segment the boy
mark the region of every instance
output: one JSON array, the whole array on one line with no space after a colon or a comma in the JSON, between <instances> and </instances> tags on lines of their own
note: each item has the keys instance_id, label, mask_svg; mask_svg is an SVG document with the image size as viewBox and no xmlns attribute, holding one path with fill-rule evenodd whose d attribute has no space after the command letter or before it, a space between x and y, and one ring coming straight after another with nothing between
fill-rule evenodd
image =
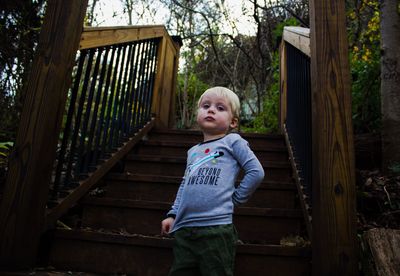
<instances>
[{"instance_id":1,"label":"boy","mask_svg":"<svg viewBox=\"0 0 400 276\"><path fill-rule=\"evenodd\" d=\"M173 233L175 238L174 253L174 262L169 275L183 275L187 276L196 275L233 275L234 260L236 250L237 234L232 222L232 218L234 207L247 201L263 179L264 173L262 166L254 154L250 149L247 142L237 134L228 132L237 127L239 119L240 102L236 94L224 87L215 87L205 91L199 100L198 105L197 122L203 134L203 142L194 146L188 151L186 171L176 196L175 201L165 220L161 224L161 234ZM235 181L241 167L244 171L244 178L236 189Z\"/></svg>"}]
</instances>

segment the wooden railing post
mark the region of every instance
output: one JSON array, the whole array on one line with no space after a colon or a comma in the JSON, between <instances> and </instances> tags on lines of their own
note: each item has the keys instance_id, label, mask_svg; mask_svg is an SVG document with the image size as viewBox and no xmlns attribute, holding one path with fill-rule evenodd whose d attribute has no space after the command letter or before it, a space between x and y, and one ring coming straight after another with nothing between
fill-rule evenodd
<instances>
[{"instance_id":1,"label":"wooden railing post","mask_svg":"<svg viewBox=\"0 0 400 276\"><path fill-rule=\"evenodd\" d=\"M286 52L286 44L284 40L283 39L280 45L280 69L279 67L280 75L280 96L279 117L279 121L280 129L281 133L284 133L284 125L286 121L287 111L287 68L286 63L287 65Z\"/></svg>"},{"instance_id":2,"label":"wooden railing post","mask_svg":"<svg viewBox=\"0 0 400 276\"><path fill-rule=\"evenodd\" d=\"M81 34L88 0L73 1L55 0L49 0L36 55L28 82L25 100L14 151L10 157L9 170L0 211L0 260L1 269L14 269L29 268L35 264L40 236L44 226L45 211L53 163L55 159L57 142L68 89L70 85L73 65Z\"/></svg>"},{"instance_id":3,"label":"wooden railing post","mask_svg":"<svg viewBox=\"0 0 400 276\"><path fill-rule=\"evenodd\" d=\"M313 275L357 275L356 247L356 213L354 155L351 108L350 82L347 41L345 7L345 1L310 0L311 46L312 111L313 171L313 221L312 253Z\"/></svg>"},{"instance_id":4,"label":"wooden railing post","mask_svg":"<svg viewBox=\"0 0 400 276\"><path fill-rule=\"evenodd\" d=\"M157 59L158 63L157 68L156 82L155 82L152 106L152 113L156 114L156 122L155 127L160 129L173 127L175 120L175 102L176 82L179 59L179 49L180 45L172 40L167 33L163 37L158 48Z\"/></svg>"}]
</instances>

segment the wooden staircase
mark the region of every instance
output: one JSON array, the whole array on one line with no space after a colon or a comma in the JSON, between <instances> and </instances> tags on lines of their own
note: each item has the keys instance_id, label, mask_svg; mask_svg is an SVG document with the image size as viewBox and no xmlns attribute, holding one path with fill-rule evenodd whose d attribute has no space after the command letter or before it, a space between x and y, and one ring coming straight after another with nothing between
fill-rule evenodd
<instances>
[{"instance_id":1,"label":"wooden staircase","mask_svg":"<svg viewBox=\"0 0 400 276\"><path fill-rule=\"evenodd\" d=\"M201 140L201 134L196 131L189 131L167 130L169 131L153 131L130 152L114 170L104 177L96 188L78 203L61 221L71 228L57 229L47 238L48 247L47 251L49 265L61 270L78 271L107 274L115 274L119 273L142 276L167 275L173 259L172 250L173 239L160 236L160 222L164 218L173 201L185 168L186 154L188 148ZM282 136L276 135L242 134L264 166L266 178L249 202L235 211L234 222L239 233L240 242L237 248L235 275L310 275L310 264L311 254L309 246L287 245L280 245L281 238L292 236L304 236L303 216L296 197L296 188L293 180L286 147Z\"/></svg>"}]
</instances>

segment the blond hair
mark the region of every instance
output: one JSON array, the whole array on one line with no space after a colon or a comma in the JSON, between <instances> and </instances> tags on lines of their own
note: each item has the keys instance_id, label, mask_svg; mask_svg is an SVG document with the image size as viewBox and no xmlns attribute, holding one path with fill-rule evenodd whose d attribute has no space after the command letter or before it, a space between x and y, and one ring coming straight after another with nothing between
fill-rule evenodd
<instances>
[{"instance_id":1,"label":"blond hair","mask_svg":"<svg viewBox=\"0 0 400 276\"><path fill-rule=\"evenodd\" d=\"M213 87L206 90L200 97L198 101L198 107L200 107L200 104L204 96L211 93L216 95L221 96L227 99L231 107L233 117L239 119L240 111L240 102L238 97L234 92L227 88L218 86L217 87Z\"/></svg>"}]
</instances>

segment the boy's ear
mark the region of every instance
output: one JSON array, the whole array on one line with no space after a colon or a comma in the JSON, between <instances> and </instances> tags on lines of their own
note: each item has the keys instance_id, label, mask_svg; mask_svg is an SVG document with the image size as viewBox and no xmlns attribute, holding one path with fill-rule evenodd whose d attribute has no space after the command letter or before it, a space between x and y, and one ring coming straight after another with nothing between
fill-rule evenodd
<instances>
[{"instance_id":1,"label":"boy's ear","mask_svg":"<svg viewBox=\"0 0 400 276\"><path fill-rule=\"evenodd\" d=\"M230 128L233 129L235 129L238 125L238 118L232 118L232 120L230 124Z\"/></svg>"}]
</instances>

